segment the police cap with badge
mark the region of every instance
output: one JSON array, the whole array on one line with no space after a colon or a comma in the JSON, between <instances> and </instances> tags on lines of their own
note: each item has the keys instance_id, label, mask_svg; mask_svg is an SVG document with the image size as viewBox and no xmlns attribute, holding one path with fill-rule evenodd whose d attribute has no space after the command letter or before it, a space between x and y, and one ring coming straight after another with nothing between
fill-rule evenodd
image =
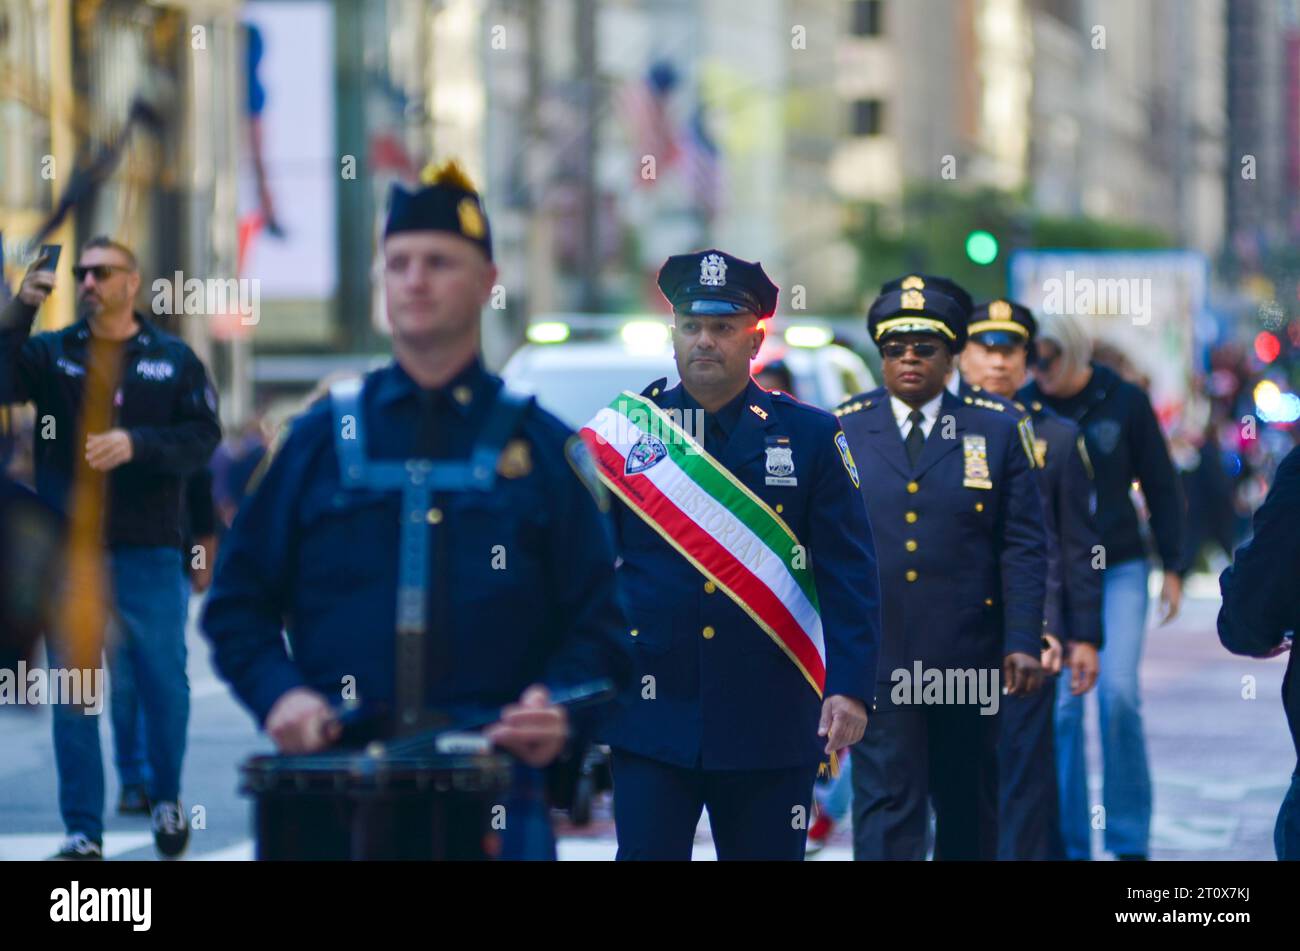
<instances>
[{"instance_id":1,"label":"police cap with badge","mask_svg":"<svg viewBox=\"0 0 1300 951\"><path fill-rule=\"evenodd\" d=\"M392 186L384 237L406 231L440 231L455 234L479 247L488 259L492 261L492 242L489 224L476 188L459 163L453 159L439 165L426 167L421 176L422 187L412 191L396 183Z\"/></svg>"},{"instance_id":2,"label":"police cap with badge","mask_svg":"<svg viewBox=\"0 0 1300 951\"><path fill-rule=\"evenodd\" d=\"M970 339L988 346L1026 345L1032 352L1037 326L1034 316L1028 308L1016 302L1004 299L997 299L979 306L972 311L967 330Z\"/></svg>"},{"instance_id":3,"label":"police cap with badge","mask_svg":"<svg viewBox=\"0 0 1300 951\"><path fill-rule=\"evenodd\" d=\"M974 308L974 300L966 289L950 278L920 273L912 273L883 282L879 293L883 295L895 291L901 291L914 289L935 291L948 297L957 303L968 317Z\"/></svg>"},{"instance_id":4,"label":"police cap with badge","mask_svg":"<svg viewBox=\"0 0 1300 951\"><path fill-rule=\"evenodd\" d=\"M671 256L665 263L658 274L658 286L676 314L704 316L726 316L752 313L761 321L775 312L779 290L764 271L760 263L743 260L716 249L703 251Z\"/></svg>"},{"instance_id":5,"label":"police cap with badge","mask_svg":"<svg viewBox=\"0 0 1300 951\"><path fill-rule=\"evenodd\" d=\"M872 304L867 317L868 333L879 348L890 337L901 334L914 333L929 334L943 339L951 353L959 353L964 346L967 336L967 312L958 300L938 290L931 289L920 276L913 275L901 280L899 287L881 294Z\"/></svg>"}]
</instances>

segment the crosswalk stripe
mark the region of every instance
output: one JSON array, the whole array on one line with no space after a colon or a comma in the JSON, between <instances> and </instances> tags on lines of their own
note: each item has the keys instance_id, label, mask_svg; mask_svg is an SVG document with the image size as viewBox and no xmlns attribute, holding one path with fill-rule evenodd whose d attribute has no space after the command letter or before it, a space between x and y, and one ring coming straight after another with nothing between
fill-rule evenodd
<instances>
[{"instance_id":1,"label":"crosswalk stripe","mask_svg":"<svg viewBox=\"0 0 1300 951\"><path fill-rule=\"evenodd\" d=\"M12 834L0 835L0 861L29 861L46 859L55 853L64 842L65 835L38 833L34 834ZM105 858L110 858L146 846L152 846L152 833L119 833L111 832L106 834L103 845Z\"/></svg>"}]
</instances>

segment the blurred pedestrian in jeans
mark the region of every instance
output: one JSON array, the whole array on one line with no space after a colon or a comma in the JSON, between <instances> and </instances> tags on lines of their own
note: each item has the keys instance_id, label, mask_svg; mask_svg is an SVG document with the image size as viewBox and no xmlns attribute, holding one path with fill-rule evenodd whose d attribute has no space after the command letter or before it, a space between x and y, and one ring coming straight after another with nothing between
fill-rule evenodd
<instances>
[{"instance_id":1,"label":"blurred pedestrian in jeans","mask_svg":"<svg viewBox=\"0 0 1300 951\"><path fill-rule=\"evenodd\" d=\"M1293 449L1279 466L1271 490L1254 517L1253 538L1236 552L1233 564L1220 575L1223 603L1217 620L1220 642L1233 653L1258 657L1273 657L1291 651L1282 687L1283 704L1298 756L1300 756L1300 679L1292 646L1292 635L1300 615L1300 448ZM1300 861L1300 766L1298 762L1277 818L1274 838L1278 860Z\"/></svg>"},{"instance_id":2,"label":"blurred pedestrian in jeans","mask_svg":"<svg viewBox=\"0 0 1300 951\"><path fill-rule=\"evenodd\" d=\"M120 791L117 812L121 815L151 815L149 789L152 779L143 739L146 735L143 709L139 703L135 680L135 663L129 643L118 643L112 666L110 710ZM196 595L202 595L210 586L216 553L217 520L213 496L213 479L211 469L206 467L187 478L183 502L184 539L181 549L190 589Z\"/></svg>"},{"instance_id":3,"label":"blurred pedestrian in jeans","mask_svg":"<svg viewBox=\"0 0 1300 951\"><path fill-rule=\"evenodd\" d=\"M1046 314L1041 317L1034 380L1020 393L1022 401L1038 400L1080 426L1095 474L1097 528L1103 546L1093 564L1103 572L1102 608L1104 641L1097 689L1103 766L1103 824L1106 848L1122 859L1146 859L1149 851L1152 792L1140 706L1139 674L1148 610L1148 557L1138 515L1129 493L1133 482L1140 482L1163 575L1161 624L1176 616L1181 601L1184 548L1184 503L1166 442L1146 392L1092 359L1092 343L1080 322L1070 315ZM1067 859L1089 859L1092 822L1089 806L1083 723L1083 699L1058 685L1056 732L1062 832Z\"/></svg>"},{"instance_id":4,"label":"blurred pedestrian in jeans","mask_svg":"<svg viewBox=\"0 0 1300 951\"><path fill-rule=\"evenodd\" d=\"M112 604L122 649L129 649L145 728L143 734L152 777L150 796L155 847L165 858L181 854L189 840L189 825L178 796L190 709L184 637L189 584L182 557L181 497L186 477L206 464L220 439L215 394L199 358L179 339L162 332L133 307L142 280L134 253L104 236L87 241L73 270L82 317L66 329L30 336L37 311L55 285L55 274L36 265L25 277L18 295L0 313L0 403L34 401L39 417L53 420L49 438L35 439L36 493L57 511L65 511L77 472L105 472L107 496L103 536ZM98 718L71 704L55 704L53 722L60 808L68 837L56 859L101 859L105 786ZM120 363L110 429L78 439L87 375L105 371L91 364L92 341L116 343ZM63 665L68 655L59 630L46 639L51 668ZM108 650L111 677L115 650Z\"/></svg>"}]
</instances>

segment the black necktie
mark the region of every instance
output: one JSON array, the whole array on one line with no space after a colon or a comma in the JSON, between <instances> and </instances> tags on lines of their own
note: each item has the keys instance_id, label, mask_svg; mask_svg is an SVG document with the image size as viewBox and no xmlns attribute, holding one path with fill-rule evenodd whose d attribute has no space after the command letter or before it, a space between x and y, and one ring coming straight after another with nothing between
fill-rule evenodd
<instances>
[{"instance_id":1,"label":"black necktie","mask_svg":"<svg viewBox=\"0 0 1300 951\"><path fill-rule=\"evenodd\" d=\"M922 428L923 414L918 410L913 409L907 418L911 425L905 440L905 446L910 466L914 467L921 453L924 444L925 438Z\"/></svg>"},{"instance_id":2,"label":"black necktie","mask_svg":"<svg viewBox=\"0 0 1300 951\"><path fill-rule=\"evenodd\" d=\"M728 438L725 430L714 414L707 414L705 445L706 451L710 454L716 456L725 448Z\"/></svg>"}]
</instances>

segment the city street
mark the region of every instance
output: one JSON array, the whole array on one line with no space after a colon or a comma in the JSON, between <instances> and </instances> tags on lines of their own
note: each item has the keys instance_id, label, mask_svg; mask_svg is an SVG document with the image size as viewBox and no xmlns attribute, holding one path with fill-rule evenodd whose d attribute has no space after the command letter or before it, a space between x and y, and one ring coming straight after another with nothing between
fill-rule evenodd
<instances>
[{"instance_id":1,"label":"city street","mask_svg":"<svg viewBox=\"0 0 1300 951\"><path fill-rule=\"evenodd\" d=\"M1278 698L1285 660L1257 661L1229 656L1218 643L1213 624L1219 603L1213 577L1192 576L1183 613L1171 626L1150 631L1143 672L1146 724L1155 787L1154 860L1273 860L1272 826L1296 759ZM270 748L210 669L207 649L192 623L189 632L192 711L182 796L195 824L187 860L249 860L252 856L248 802L237 793L236 765L248 755ZM10 707L0 714L0 860L39 859L55 851L61 839L48 708L32 712ZM148 819L113 816L118 787L109 766L106 856L113 860L154 858ZM615 846L607 802L601 804L590 828L561 833L562 859L611 860ZM851 858L849 829L839 827L817 861ZM1095 708L1089 709L1090 757L1094 790L1099 786ZM715 858L703 820L694 857L699 860ZM105 753L112 751L106 716L101 719ZM1243 699L1248 677L1255 677L1254 699ZM203 829L195 821L195 807L202 807ZM1102 854L1098 831L1093 853Z\"/></svg>"}]
</instances>

